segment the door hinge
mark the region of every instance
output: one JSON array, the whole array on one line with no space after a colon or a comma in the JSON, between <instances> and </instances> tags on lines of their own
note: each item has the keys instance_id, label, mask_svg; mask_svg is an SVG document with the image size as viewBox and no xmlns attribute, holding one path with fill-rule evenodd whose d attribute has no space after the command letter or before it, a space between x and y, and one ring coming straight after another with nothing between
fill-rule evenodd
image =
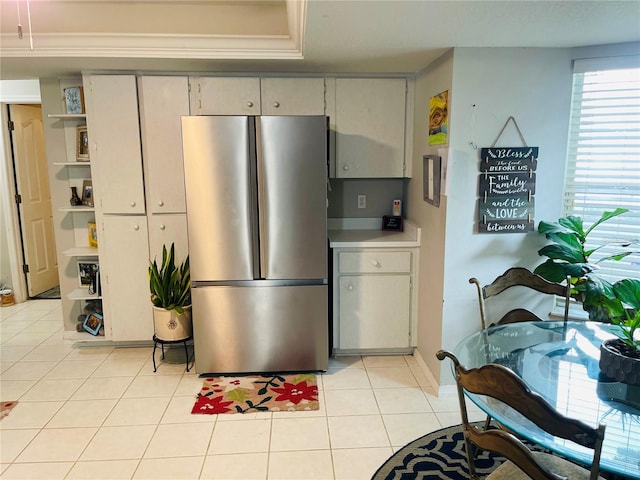
<instances>
[{"instance_id":1,"label":"door hinge","mask_svg":"<svg viewBox=\"0 0 640 480\"><path fill-rule=\"evenodd\" d=\"M15 200L16 204L21 204L21 195L19 194L15 194Z\"/></svg>"},{"instance_id":2,"label":"door hinge","mask_svg":"<svg viewBox=\"0 0 640 480\"><path fill-rule=\"evenodd\" d=\"M9 120L8 123L8 130L10 131L14 131L15 129L14 122L11 120Z\"/></svg>"},{"instance_id":3,"label":"door hinge","mask_svg":"<svg viewBox=\"0 0 640 480\"><path fill-rule=\"evenodd\" d=\"M24 264L23 267L23 272L26 273L24 274L29 273L29 266L26 264Z\"/></svg>"}]
</instances>

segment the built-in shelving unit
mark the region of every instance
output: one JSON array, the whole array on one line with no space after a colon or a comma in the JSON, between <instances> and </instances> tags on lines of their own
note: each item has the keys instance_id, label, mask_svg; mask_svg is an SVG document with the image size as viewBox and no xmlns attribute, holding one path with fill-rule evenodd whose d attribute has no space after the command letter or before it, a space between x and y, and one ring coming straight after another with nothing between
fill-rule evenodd
<instances>
[{"instance_id":1,"label":"built-in shelving unit","mask_svg":"<svg viewBox=\"0 0 640 480\"><path fill-rule=\"evenodd\" d=\"M87 115L83 113L65 114L64 88L82 86L82 78L71 78L57 80L49 79L40 83L43 109L46 115L45 129L54 215L54 230L56 234L56 245L58 253L58 265L63 316L64 339L87 342L106 340L104 335L95 336L82 329L82 317L96 305L96 300L101 300L99 293L89 293L90 289L80 281L79 264L84 262L92 265L99 264L99 249L89 244L89 224L96 222L96 210L94 206L84 205L72 206L70 200L73 186L81 197L84 182L91 180L94 166L84 155L80 156L77 151L79 128L87 125Z\"/></svg>"}]
</instances>

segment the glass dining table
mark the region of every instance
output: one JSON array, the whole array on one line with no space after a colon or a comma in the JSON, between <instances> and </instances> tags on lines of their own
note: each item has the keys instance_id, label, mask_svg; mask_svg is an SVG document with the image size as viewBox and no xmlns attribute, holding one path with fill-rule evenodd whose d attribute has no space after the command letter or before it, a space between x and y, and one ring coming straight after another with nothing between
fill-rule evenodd
<instances>
[{"instance_id":1,"label":"glass dining table","mask_svg":"<svg viewBox=\"0 0 640 480\"><path fill-rule=\"evenodd\" d=\"M454 353L465 368L479 367L488 363L498 363L511 369L525 381L531 389L539 394L562 414L581 420L591 425L606 424L606 429L601 460L601 470L640 480L640 386L632 386L604 377L599 370L599 346L602 341L614 337L614 325L592 322L561 322L541 321L497 325L469 336L456 346ZM590 464L592 452L573 443L547 434L509 407L491 398L466 392L467 396L481 409L503 425L525 438L561 455L585 464Z\"/></svg>"}]
</instances>

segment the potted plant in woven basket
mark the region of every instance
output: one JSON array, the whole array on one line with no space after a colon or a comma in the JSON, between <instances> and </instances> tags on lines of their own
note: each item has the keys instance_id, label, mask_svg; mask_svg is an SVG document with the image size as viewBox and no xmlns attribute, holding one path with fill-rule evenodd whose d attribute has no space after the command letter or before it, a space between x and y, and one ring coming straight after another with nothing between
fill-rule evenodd
<instances>
[{"instance_id":1,"label":"potted plant in woven basket","mask_svg":"<svg viewBox=\"0 0 640 480\"><path fill-rule=\"evenodd\" d=\"M613 297L605 300L604 305L615 328L615 333L618 338L604 341L600 347L601 355L599 365L601 370L605 375L618 381L632 385L640 385L640 280L632 279L624 279L613 284Z\"/></svg>"},{"instance_id":2,"label":"potted plant in woven basket","mask_svg":"<svg viewBox=\"0 0 640 480\"><path fill-rule=\"evenodd\" d=\"M166 341L177 341L192 337L191 301L191 289L189 255L180 265L176 265L174 244L172 243L169 250L163 244L162 261L159 266L156 260L150 261L148 270L151 299L153 305L154 327L155 338Z\"/></svg>"}]
</instances>

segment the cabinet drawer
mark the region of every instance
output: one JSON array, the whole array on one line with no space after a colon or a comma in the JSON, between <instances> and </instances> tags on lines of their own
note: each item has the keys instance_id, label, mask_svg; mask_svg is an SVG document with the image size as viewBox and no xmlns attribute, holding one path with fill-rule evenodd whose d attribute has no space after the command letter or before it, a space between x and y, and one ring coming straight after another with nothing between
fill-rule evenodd
<instances>
[{"instance_id":1,"label":"cabinet drawer","mask_svg":"<svg viewBox=\"0 0 640 480\"><path fill-rule=\"evenodd\" d=\"M340 273L410 273L411 269L411 252L377 252L345 252L339 253L338 268Z\"/></svg>"}]
</instances>

